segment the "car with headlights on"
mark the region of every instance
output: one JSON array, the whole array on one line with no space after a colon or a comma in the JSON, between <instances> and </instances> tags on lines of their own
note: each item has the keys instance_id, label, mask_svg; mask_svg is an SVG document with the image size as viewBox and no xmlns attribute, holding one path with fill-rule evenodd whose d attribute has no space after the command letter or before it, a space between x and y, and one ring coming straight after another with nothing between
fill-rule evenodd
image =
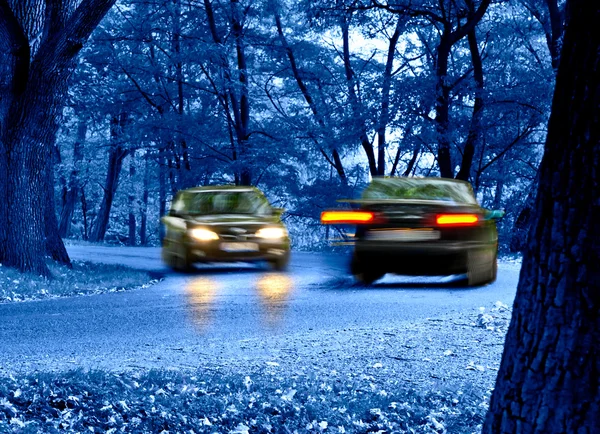
<instances>
[{"instance_id":1,"label":"car with headlights on","mask_svg":"<svg viewBox=\"0 0 600 434\"><path fill-rule=\"evenodd\" d=\"M350 267L352 273L358 281L369 284L389 273L412 275L439 275L466 274L468 285L472 286L490 283L496 279L498 242L496 220L503 216L504 211L483 209L478 203L469 182L443 178L375 177L363 192L360 199L339 201L351 204L354 208L324 211L321 215L322 224L351 225L356 228L350 235L354 249Z\"/></svg>"},{"instance_id":2,"label":"car with headlights on","mask_svg":"<svg viewBox=\"0 0 600 434\"><path fill-rule=\"evenodd\" d=\"M284 270L287 266L290 256L290 241L287 230L281 219L282 209L272 207L262 192L255 187L231 186L204 186L179 191L173 198L169 213L161 219L165 227L165 232L162 248L162 258L165 263L175 269L183 271L191 268L193 263L204 262L266 261L276 270Z\"/></svg>"}]
</instances>

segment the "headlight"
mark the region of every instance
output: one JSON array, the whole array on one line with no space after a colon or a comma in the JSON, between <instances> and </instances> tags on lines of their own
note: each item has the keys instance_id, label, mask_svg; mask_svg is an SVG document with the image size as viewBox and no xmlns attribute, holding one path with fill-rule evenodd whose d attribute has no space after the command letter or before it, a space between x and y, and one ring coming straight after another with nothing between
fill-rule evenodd
<instances>
[{"instance_id":1,"label":"headlight","mask_svg":"<svg viewBox=\"0 0 600 434\"><path fill-rule=\"evenodd\" d=\"M256 237L267 239L280 239L286 237L287 233L286 233L285 229L278 227L269 227L260 229L256 233Z\"/></svg>"},{"instance_id":2,"label":"headlight","mask_svg":"<svg viewBox=\"0 0 600 434\"><path fill-rule=\"evenodd\" d=\"M190 236L196 240L201 241L205 241L218 240L219 238L218 234L212 231L206 229L200 228L194 228L196 229L192 229L188 232Z\"/></svg>"}]
</instances>

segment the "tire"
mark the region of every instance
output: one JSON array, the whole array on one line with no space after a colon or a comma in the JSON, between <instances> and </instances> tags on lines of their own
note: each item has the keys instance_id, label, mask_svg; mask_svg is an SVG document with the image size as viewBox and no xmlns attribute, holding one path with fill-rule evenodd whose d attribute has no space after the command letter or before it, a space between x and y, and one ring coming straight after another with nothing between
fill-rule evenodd
<instances>
[{"instance_id":1,"label":"tire","mask_svg":"<svg viewBox=\"0 0 600 434\"><path fill-rule=\"evenodd\" d=\"M290 258L290 256L289 252L287 253L269 261L271 268L275 271L286 271L288 267Z\"/></svg>"},{"instance_id":2,"label":"tire","mask_svg":"<svg viewBox=\"0 0 600 434\"><path fill-rule=\"evenodd\" d=\"M187 273L191 271L193 267L192 268L193 261L191 260L191 256L188 250L185 246L180 246L179 251L177 255L172 255L171 259L172 263L171 267L175 270L183 273Z\"/></svg>"},{"instance_id":3,"label":"tire","mask_svg":"<svg viewBox=\"0 0 600 434\"><path fill-rule=\"evenodd\" d=\"M497 253L488 251L478 251L474 252L469 252L467 256L467 280L468 286L482 286L494 282L497 276Z\"/></svg>"},{"instance_id":4,"label":"tire","mask_svg":"<svg viewBox=\"0 0 600 434\"><path fill-rule=\"evenodd\" d=\"M369 265L358 259L356 255L354 255L351 262L351 272L356 280L358 282L367 285L369 285L382 278L385 274L385 272L375 269L371 268Z\"/></svg>"}]
</instances>

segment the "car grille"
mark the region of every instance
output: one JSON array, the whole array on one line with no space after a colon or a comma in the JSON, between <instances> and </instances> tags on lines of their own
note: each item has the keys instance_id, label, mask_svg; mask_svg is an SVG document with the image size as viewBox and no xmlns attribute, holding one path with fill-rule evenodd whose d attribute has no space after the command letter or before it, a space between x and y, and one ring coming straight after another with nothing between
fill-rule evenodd
<instances>
[{"instance_id":1,"label":"car grille","mask_svg":"<svg viewBox=\"0 0 600 434\"><path fill-rule=\"evenodd\" d=\"M226 241L251 241L256 240L256 238L254 234L247 234L249 233L241 234L236 234L238 235L222 233L220 234L219 234L222 239Z\"/></svg>"}]
</instances>

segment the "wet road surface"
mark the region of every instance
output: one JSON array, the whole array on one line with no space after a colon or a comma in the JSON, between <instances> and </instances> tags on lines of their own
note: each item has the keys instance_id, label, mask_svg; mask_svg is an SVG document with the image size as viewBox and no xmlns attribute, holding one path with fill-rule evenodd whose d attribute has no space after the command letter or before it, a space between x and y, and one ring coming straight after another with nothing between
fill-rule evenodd
<instances>
[{"instance_id":1,"label":"wet road surface","mask_svg":"<svg viewBox=\"0 0 600 434\"><path fill-rule=\"evenodd\" d=\"M0 305L0 373L79 368L135 369L141 367L193 368L203 360L219 361L228 359L262 357L271 350L252 344L297 335L332 333L349 329L399 327L412 321L457 312L471 311L499 300L509 305L513 302L518 278L518 265L500 263L497 282L484 287L468 288L457 279L388 276L370 287L359 287L347 273L347 256L318 253L293 252L289 272L271 272L266 264L231 264L212 266L198 266L195 272L188 274L173 273L161 263L159 248L139 248L84 246L73 246L68 249L72 259L119 264L150 271L164 276L164 280L148 288L116 293Z\"/></svg>"}]
</instances>

